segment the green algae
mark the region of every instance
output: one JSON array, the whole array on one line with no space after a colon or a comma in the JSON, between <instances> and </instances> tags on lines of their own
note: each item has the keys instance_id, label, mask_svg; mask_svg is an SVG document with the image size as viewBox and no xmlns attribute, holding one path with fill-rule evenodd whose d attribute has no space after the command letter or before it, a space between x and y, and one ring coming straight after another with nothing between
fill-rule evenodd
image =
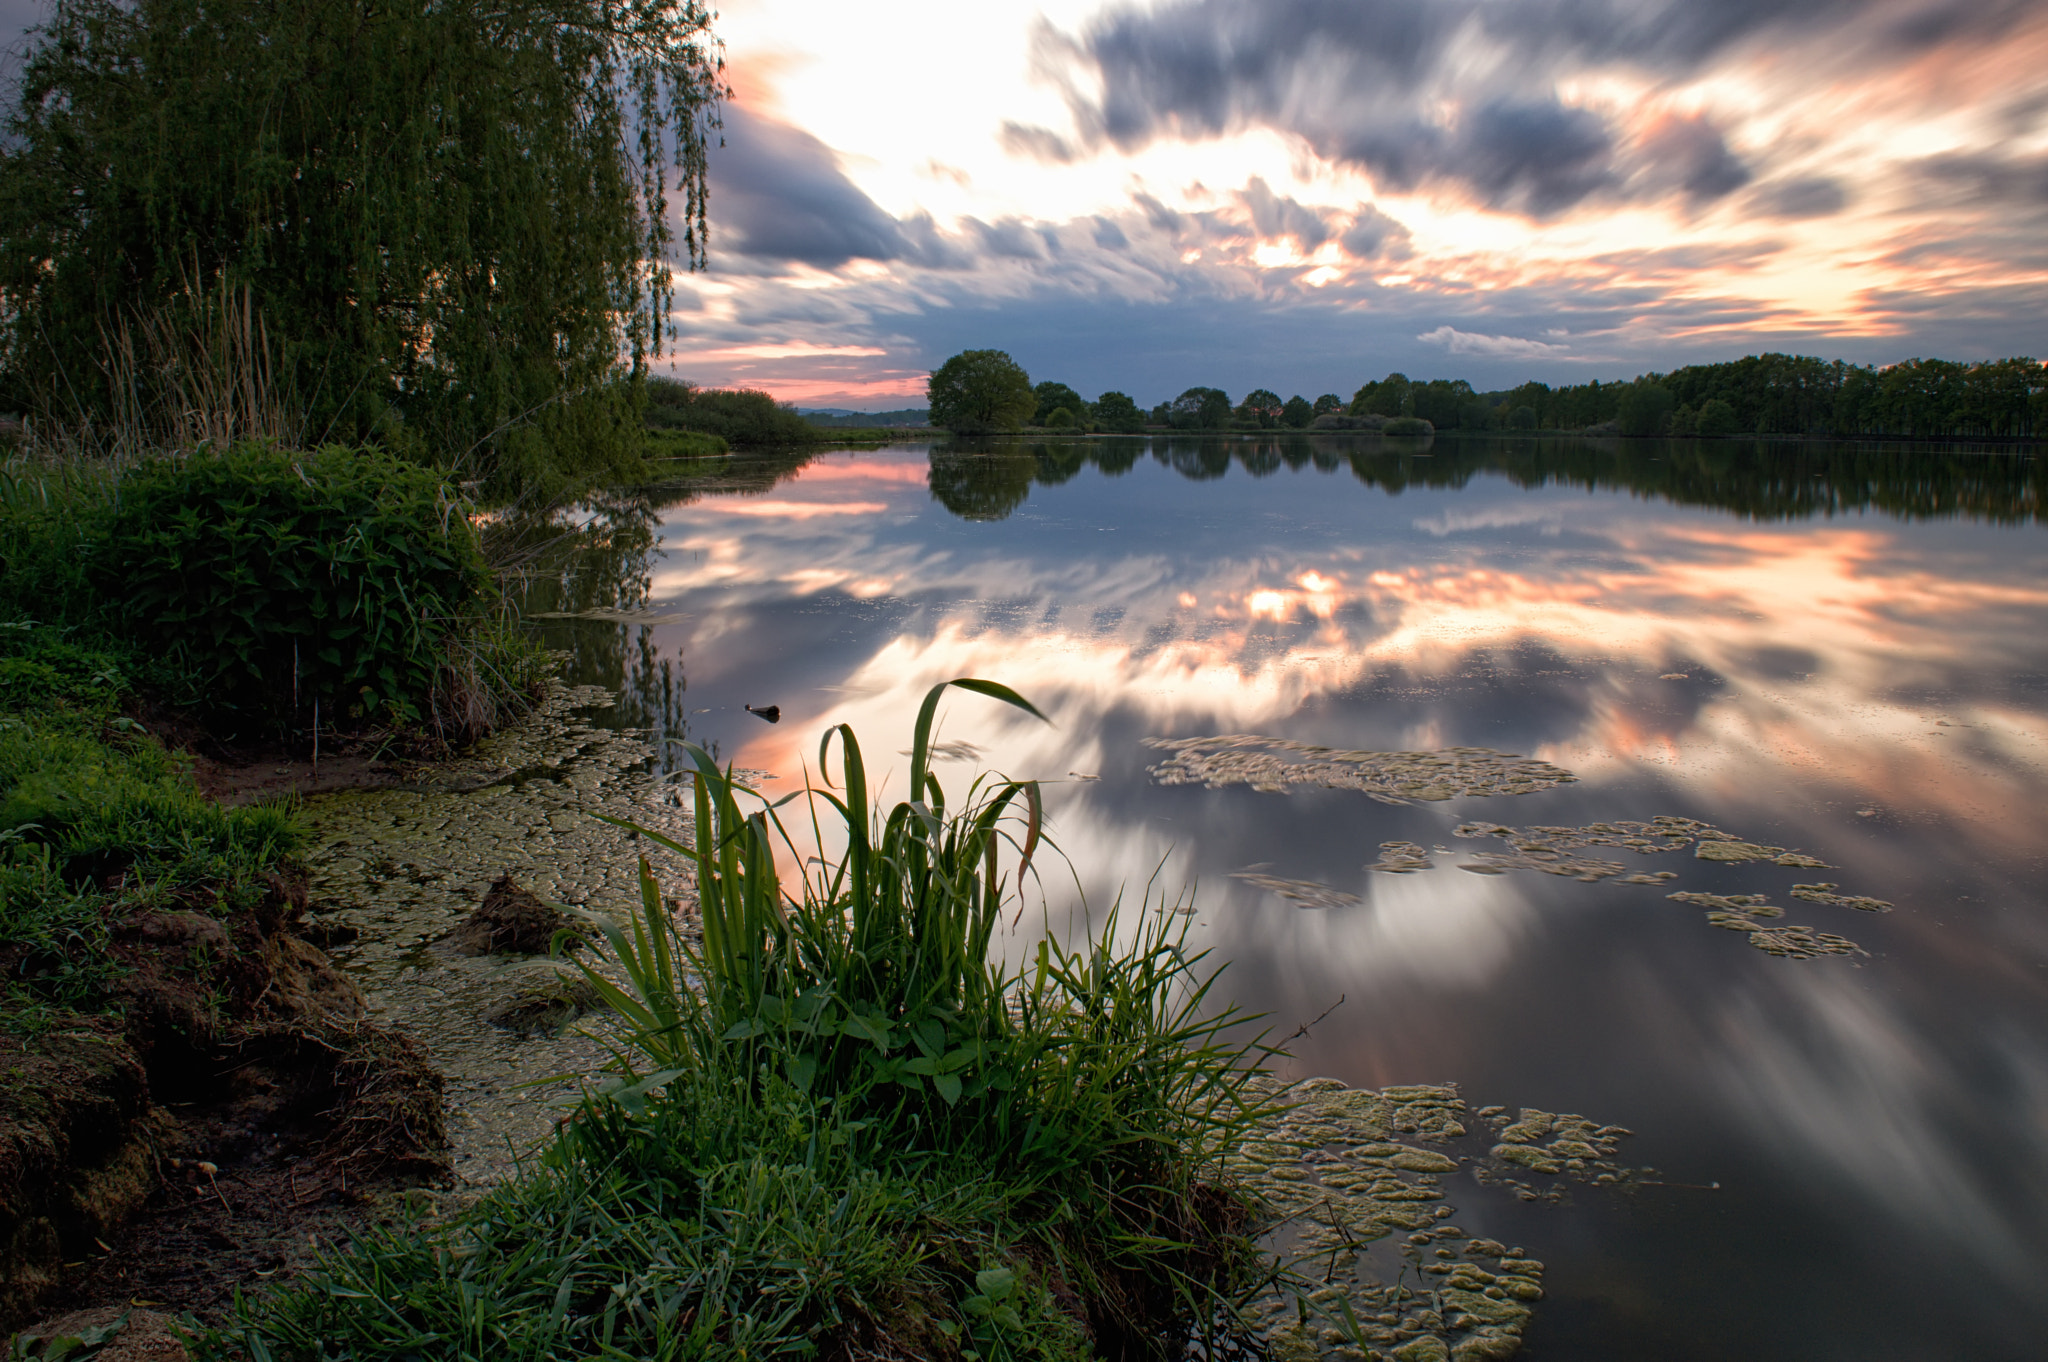
<instances>
[{"instance_id":1,"label":"green algae","mask_svg":"<svg viewBox=\"0 0 2048 1362\"><path fill-rule=\"evenodd\" d=\"M1823 882L1812 884L1795 884L1790 891L1792 897L1808 901L1844 907L1867 912L1890 912L1894 906L1890 902L1870 897L1838 894L1836 884Z\"/></svg>"},{"instance_id":2,"label":"green algae","mask_svg":"<svg viewBox=\"0 0 2048 1362\"><path fill-rule=\"evenodd\" d=\"M1456 1223L1445 1180L1464 1173L1529 1200L1561 1200L1560 1183L1624 1186L1637 1175L1613 1160L1626 1130L1578 1116L1524 1109L1511 1120L1502 1107L1469 1108L1454 1085L1407 1085L1376 1090L1351 1089L1331 1079L1311 1079L1286 1087L1262 1078L1258 1091L1282 1112L1225 1159L1225 1171L1258 1197L1268 1217L1260 1245L1297 1271L1250 1304L1243 1316L1271 1357L1320 1362L1356 1359L1472 1359L1512 1357L1542 1295L1543 1264L1494 1239L1470 1235ZM1465 1153L1455 1144L1473 1125L1491 1138Z\"/></svg>"},{"instance_id":3,"label":"green algae","mask_svg":"<svg viewBox=\"0 0 2048 1362\"><path fill-rule=\"evenodd\" d=\"M1335 749L1259 735L1237 734L1179 739L1147 738L1144 745L1173 754L1148 770L1160 785L1200 784L1215 790L1240 785L1275 794L1303 787L1356 790L1384 803L1435 802L1463 795L1527 794L1577 780L1573 773L1542 761L1473 746L1423 751L1384 752Z\"/></svg>"},{"instance_id":4,"label":"green algae","mask_svg":"<svg viewBox=\"0 0 2048 1362\"><path fill-rule=\"evenodd\" d=\"M691 824L670 786L651 772L646 735L597 728L583 716L616 700L609 690L556 686L535 714L452 760L423 768L402 788L313 796L304 807L315 842L307 854L313 929L336 944L331 954L365 993L372 1018L420 1040L446 1077L450 1150L456 1177L474 1186L498 1182L511 1172L515 1155L548 1133L575 1084L530 1085L563 1075L593 1074L607 1059L610 1021L559 979L557 964L501 955L463 956L449 938L499 877L508 874L546 901L624 920L639 904L637 858L648 855L687 928L695 908L682 860L592 815L626 818L687 842Z\"/></svg>"}]
</instances>

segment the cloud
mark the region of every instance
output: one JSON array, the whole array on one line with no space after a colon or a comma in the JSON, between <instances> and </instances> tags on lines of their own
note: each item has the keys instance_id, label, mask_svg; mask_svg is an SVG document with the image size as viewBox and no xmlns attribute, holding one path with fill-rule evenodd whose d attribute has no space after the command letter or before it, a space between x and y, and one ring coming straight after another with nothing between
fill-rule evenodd
<instances>
[{"instance_id":1,"label":"cloud","mask_svg":"<svg viewBox=\"0 0 2048 1362\"><path fill-rule=\"evenodd\" d=\"M1042 28L1036 65L1063 88L1074 123L1073 139L1047 132L1069 156L1106 145L1128 154L1158 140L1203 140L1263 127L1299 138L1323 160L1365 171L1383 193L1436 186L1461 192L1483 206L1545 220L1591 200L1646 202L1678 197L1697 209L1733 195L1758 174L1705 111L1666 114L1639 131L1638 99L1599 87L1620 80L1651 89L1703 75L1715 64L1762 56L1781 62L1800 51L1831 70L1906 61L1943 43L1986 41L2039 13L2035 0L1810 0L1794 7L1770 0L1528 0L1512 4L1475 0L1172 0L1145 10L1122 5L1099 16L1076 36Z\"/></svg>"},{"instance_id":2,"label":"cloud","mask_svg":"<svg viewBox=\"0 0 2048 1362\"><path fill-rule=\"evenodd\" d=\"M1355 211L1351 222L1338 239L1349 256L1360 261L1405 259L1412 254L1412 235L1406 226L1369 204L1359 204Z\"/></svg>"},{"instance_id":3,"label":"cloud","mask_svg":"<svg viewBox=\"0 0 2048 1362\"><path fill-rule=\"evenodd\" d=\"M1823 176L1806 176L1786 179L1759 187L1749 201L1749 210L1760 216L1781 220L1791 220L1829 216L1841 212L1849 203L1848 193L1837 180Z\"/></svg>"},{"instance_id":4,"label":"cloud","mask_svg":"<svg viewBox=\"0 0 2048 1362\"><path fill-rule=\"evenodd\" d=\"M1076 153L1067 141L1051 130L1037 125L1028 125L1006 120L1002 126L999 140L1004 150L1010 154L1050 164L1067 164L1076 159Z\"/></svg>"},{"instance_id":5,"label":"cloud","mask_svg":"<svg viewBox=\"0 0 2048 1362\"><path fill-rule=\"evenodd\" d=\"M881 261L897 260L912 251L897 220L882 210L842 172L837 154L810 133L731 104L723 110L725 146L711 150L709 172L715 250L830 269L857 258Z\"/></svg>"},{"instance_id":6,"label":"cloud","mask_svg":"<svg viewBox=\"0 0 2048 1362\"><path fill-rule=\"evenodd\" d=\"M1275 194L1262 177L1253 176L1235 198L1249 211L1254 230L1261 239L1292 237L1304 253L1311 251L1333 236L1333 229L1320 213L1303 205L1291 197Z\"/></svg>"},{"instance_id":7,"label":"cloud","mask_svg":"<svg viewBox=\"0 0 2048 1362\"><path fill-rule=\"evenodd\" d=\"M1442 345L1450 354L1498 357L1518 357L1533 358L1557 355L1566 352L1568 346L1509 336L1490 335L1460 331L1448 325L1442 325L1431 331L1419 334L1416 339L1429 344Z\"/></svg>"}]
</instances>

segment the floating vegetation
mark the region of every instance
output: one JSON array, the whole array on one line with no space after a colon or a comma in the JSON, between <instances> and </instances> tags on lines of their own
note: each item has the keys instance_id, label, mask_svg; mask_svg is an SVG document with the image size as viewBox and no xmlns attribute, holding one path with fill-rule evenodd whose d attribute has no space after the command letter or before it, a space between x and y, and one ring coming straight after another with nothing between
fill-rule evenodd
<instances>
[{"instance_id":1,"label":"floating vegetation","mask_svg":"<svg viewBox=\"0 0 2048 1362\"><path fill-rule=\"evenodd\" d=\"M645 735L597 728L578 716L617 699L608 689L557 687L533 716L485 741L463 758L423 768L409 787L312 796L304 808L317 845L308 853L314 930L367 995L372 1017L425 1041L447 1078L448 1127L455 1173L471 1184L494 1182L511 1172L511 1150L541 1138L560 1114L554 1105L564 1090L521 1086L559 1074L596 1072L608 1055L604 1022L573 989L558 982L553 964L497 955L464 956L452 935L501 877L510 876L541 900L615 916L628 916L639 902L637 855L650 855L664 884L687 884L681 861L591 814L627 818L687 842L691 819L649 767Z\"/></svg>"},{"instance_id":2,"label":"floating vegetation","mask_svg":"<svg viewBox=\"0 0 2048 1362\"><path fill-rule=\"evenodd\" d=\"M1258 1193L1273 1217L1260 1241L1267 1251L1294 1263L1294 1281L1283 1280L1248 1307L1253 1326L1274 1362L1318 1362L1375 1357L1411 1362L1508 1358L1515 1353L1542 1292L1543 1264L1514 1247L1466 1232L1447 1201L1443 1180L1468 1169L1479 1183L1506 1187L1523 1200L1560 1201L1565 1180L1620 1187L1638 1176L1613 1160L1617 1145L1630 1132L1575 1116L1525 1110L1513 1121L1497 1106L1471 1112L1454 1085L1416 1085L1364 1091L1320 1077L1261 1094L1293 1108L1226 1158L1226 1171Z\"/></svg>"},{"instance_id":3,"label":"floating vegetation","mask_svg":"<svg viewBox=\"0 0 2048 1362\"><path fill-rule=\"evenodd\" d=\"M1390 841L1381 843L1381 860L1364 867L1369 870L1391 873L1413 873L1433 869L1430 852L1418 844L1407 841Z\"/></svg>"},{"instance_id":4,"label":"floating vegetation","mask_svg":"<svg viewBox=\"0 0 2048 1362\"><path fill-rule=\"evenodd\" d=\"M1439 801L1462 795L1528 794L1577 780L1574 774L1550 763L1478 747L1458 747L1431 751L1391 752L1339 750L1265 736L1240 734L1180 739L1146 738L1144 744L1173 754L1149 770L1160 785L1201 784L1214 790L1244 784L1256 790L1281 794L1302 786L1357 790L1383 803L1404 804L1412 800Z\"/></svg>"},{"instance_id":5,"label":"floating vegetation","mask_svg":"<svg viewBox=\"0 0 2048 1362\"><path fill-rule=\"evenodd\" d=\"M1316 910L1359 906L1364 901L1358 896L1347 893L1316 881L1288 879L1269 875L1250 869L1232 873L1230 877L1263 889L1291 902L1298 908Z\"/></svg>"},{"instance_id":6,"label":"floating vegetation","mask_svg":"<svg viewBox=\"0 0 2048 1362\"><path fill-rule=\"evenodd\" d=\"M1784 910L1769 904L1765 896L1756 894L1727 896L1688 892L1668 894L1668 898L1706 907L1708 924L1722 929L1748 932L1750 944L1767 953L1781 958L1806 959L1827 955L1864 954L1858 945L1844 937L1799 926L1769 926L1760 920L1782 918Z\"/></svg>"},{"instance_id":7,"label":"floating vegetation","mask_svg":"<svg viewBox=\"0 0 2048 1362\"><path fill-rule=\"evenodd\" d=\"M1816 858L1780 847L1745 842L1703 821L1672 816L1659 816L1647 822L1629 821L1595 823L1582 827L1533 826L1525 829L1478 821L1459 824L1452 832L1463 839L1496 838L1506 843L1508 850L1475 854L1458 868L1477 874L1498 874L1513 870L1535 870L1587 882L1610 880L1618 883L1657 885L1677 877L1674 871L1628 874L1626 864L1576 854L1588 846L1612 847L1644 855L1681 851L1691 846L1697 859L1728 863L1763 862L1797 869L1825 865ZM1677 891L1666 897L1707 908L1709 925L1748 933L1750 944L1770 954L1794 960L1862 952L1856 944L1843 937L1798 926L1766 926L1762 919L1781 919L1783 911L1758 894L1730 895ZM1834 883L1794 885L1794 897L1867 911L1888 911L1892 905L1881 900L1837 894Z\"/></svg>"},{"instance_id":8,"label":"floating vegetation","mask_svg":"<svg viewBox=\"0 0 2048 1362\"><path fill-rule=\"evenodd\" d=\"M1742 841L1724 833L1710 831L1701 835L1694 854L1700 859L1732 863L1767 861L1776 865L1794 868L1830 868L1827 863L1804 853Z\"/></svg>"},{"instance_id":9,"label":"floating vegetation","mask_svg":"<svg viewBox=\"0 0 2048 1362\"><path fill-rule=\"evenodd\" d=\"M1816 883L1812 884L1795 884L1790 892L1794 898L1869 912L1890 912L1894 906L1890 902L1870 897L1839 894L1835 891L1840 887L1832 883Z\"/></svg>"},{"instance_id":10,"label":"floating vegetation","mask_svg":"<svg viewBox=\"0 0 2048 1362\"><path fill-rule=\"evenodd\" d=\"M1583 828L1539 826L1522 829L1486 822L1467 822L1453 829L1455 836L1471 839L1495 836L1507 844L1509 851L1478 853L1458 867L1471 873L1496 874L1525 869L1591 882L1620 877L1623 883L1657 884L1676 877L1675 871L1630 874L1627 864L1571 854L1587 846L1610 846L1644 855L1683 850L1711 826L1691 819L1660 817L1650 822L1596 823Z\"/></svg>"},{"instance_id":11,"label":"floating vegetation","mask_svg":"<svg viewBox=\"0 0 2048 1362\"><path fill-rule=\"evenodd\" d=\"M1761 927L1751 933L1749 939L1751 944L1771 955L1795 959L1806 959L1829 955L1866 954L1854 942L1835 934L1820 932L1801 926Z\"/></svg>"}]
</instances>

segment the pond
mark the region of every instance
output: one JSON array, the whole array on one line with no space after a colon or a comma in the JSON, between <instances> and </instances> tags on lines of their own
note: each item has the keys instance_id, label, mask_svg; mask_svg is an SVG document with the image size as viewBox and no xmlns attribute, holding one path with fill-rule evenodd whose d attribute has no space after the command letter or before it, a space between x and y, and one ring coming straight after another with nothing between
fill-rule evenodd
<instances>
[{"instance_id":1,"label":"pond","mask_svg":"<svg viewBox=\"0 0 2048 1362\"><path fill-rule=\"evenodd\" d=\"M1320 437L902 446L736 463L723 479L587 507L583 553L532 594L577 683L625 692L599 722L691 741L797 789L827 725L852 722L876 766L894 761L927 688L959 675L1000 679L1038 703L1049 726L968 695L946 703L942 778L988 769L1042 779L1062 865L1040 867L1049 923L1072 932L1077 892L1097 923L1121 886L1131 907L1149 883L1194 893L1190 940L1230 963L1218 991L1294 1033L1281 1074L1371 1086L1456 1083L1468 1103L1578 1113L1634 1131L1622 1157L1650 1170L1626 1191L1579 1184L1563 1204L1459 1188L1460 1224L1545 1260L1544 1292L1522 1354L1535 1360L2038 1358L2048 1309L2048 543L2044 461L2019 453L1823 443L1352 440Z\"/></svg>"}]
</instances>

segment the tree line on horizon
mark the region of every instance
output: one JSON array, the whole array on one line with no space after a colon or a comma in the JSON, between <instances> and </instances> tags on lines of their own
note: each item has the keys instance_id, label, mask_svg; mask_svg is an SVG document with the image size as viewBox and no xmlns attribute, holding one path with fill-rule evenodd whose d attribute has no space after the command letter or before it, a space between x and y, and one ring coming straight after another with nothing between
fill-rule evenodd
<instances>
[{"instance_id":1,"label":"tree line on horizon","mask_svg":"<svg viewBox=\"0 0 2048 1362\"><path fill-rule=\"evenodd\" d=\"M963 351L932 372L930 423L966 435L1033 427L1080 432L1136 433L1151 429L1207 431L1380 429L1388 433L1540 431L1674 437L1756 435L2034 438L2048 431L2048 366L2027 357L1971 363L1922 358L1882 367L1774 353L1641 375L1632 380L1552 386L1532 381L1511 389L1481 393L1464 379L1413 380L1398 372L1360 386L1348 401L1333 392L1311 399L1256 388L1235 403L1223 389L1196 386L1147 410L1122 391L1106 391L1091 403L1063 381L1036 383L1004 351Z\"/></svg>"}]
</instances>

